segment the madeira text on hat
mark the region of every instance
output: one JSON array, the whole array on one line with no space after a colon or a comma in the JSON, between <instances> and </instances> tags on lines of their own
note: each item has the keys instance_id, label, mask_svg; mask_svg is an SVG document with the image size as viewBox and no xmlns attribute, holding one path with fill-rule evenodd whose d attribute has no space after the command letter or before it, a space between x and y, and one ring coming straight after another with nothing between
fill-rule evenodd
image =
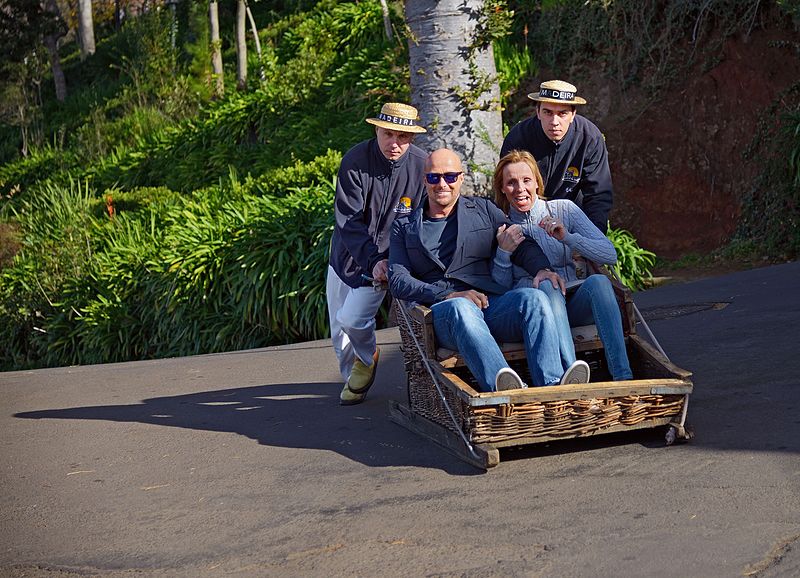
<instances>
[{"instance_id":1,"label":"madeira text on hat","mask_svg":"<svg viewBox=\"0 0 800 578\"><path fill-rule=\"evenodd\" d=\"M386 129L404 132L419 133L427 133L426 129L418 124L419 119L417 109L412 106L400 103L387 103L382 106L380 113L374 118L367 118L366 122Z\"/></svg>"},{"instance_id":2,"label":"madeira text on hat","mask_svg":"<svg viewBox=\"0 0 800 578\"><path fill-rule=\"evenodd\" d=\"M572 84L559 80L552 80L541 83L539 93L534 93L528 94L528 98L535 101L563 104L578 105L586 104L586 100L577 96L577 88Z\"/></svg>"}]
</instances>

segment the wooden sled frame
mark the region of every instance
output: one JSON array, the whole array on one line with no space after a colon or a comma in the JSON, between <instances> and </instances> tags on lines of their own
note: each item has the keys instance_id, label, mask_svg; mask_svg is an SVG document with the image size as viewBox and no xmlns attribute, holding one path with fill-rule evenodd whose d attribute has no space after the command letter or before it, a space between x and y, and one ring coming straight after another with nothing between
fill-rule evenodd
<instances>
[{"instance_id":1,"label":"wooden sled frame","mask_svg":"<svg viewBox=\"0 0 800 578\"><path fill-rule=\"evenodd\" d=\"M437 443L460 458L480 468L487 469L499 464L499 448L663 426L668 426L667 443L692 437L684 427L689 397L693 388L691 373L672 364L657 345L642 339L636 332L636 309L628 289L612 278L615 293L622 315L627 351L636 379L617 382L608 380L582 384L540 387L499 392L480 392L458 353L437 349L430 308L398 302L396 309L407 376L408 406L393 401L390 408L390 420ZM605 362L601 343L593 326L573 330L577 356L602 367ZM523 344L501 344L501 350L509 363L524 378L528 374L525 351Z\"/></svg>"}]
</instances>

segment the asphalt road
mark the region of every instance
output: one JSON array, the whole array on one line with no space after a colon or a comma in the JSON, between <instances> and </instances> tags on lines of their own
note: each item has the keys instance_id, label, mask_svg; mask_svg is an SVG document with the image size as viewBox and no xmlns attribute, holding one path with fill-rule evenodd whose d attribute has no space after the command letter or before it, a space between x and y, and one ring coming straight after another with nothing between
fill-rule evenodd
<instances>
[{"instance_id":1,"label":"asphalt road","mask_svg":"<svg viewBox=\"0 0 800 578\"><path fill-rule=\"evenodd\" d=\"M364 405L344 408L337 405L340 386L334 356L327 342L186 358L0 374L0 575L5 576L459 576L800 576L800 361L796 350L800 334L800 262L641 292L635 299L672 361L694 372L695 389L688 415L697 437L689 444L664 447L661 431L628 433L501 451L501 465L485 474L387 420L389 399L405 399L405 383L397 330L382 330L383 356L376 384Z\"/></svg>"}]
</instances>

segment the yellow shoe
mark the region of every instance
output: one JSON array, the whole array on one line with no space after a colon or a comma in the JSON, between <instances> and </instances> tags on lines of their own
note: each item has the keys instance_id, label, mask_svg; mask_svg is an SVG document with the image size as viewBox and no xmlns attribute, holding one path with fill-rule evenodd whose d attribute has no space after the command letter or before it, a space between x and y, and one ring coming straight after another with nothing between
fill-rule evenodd
<instances>
[{"instance_id":1,"label":"yellow shoe","mask_svg":"<svg viewBox=\"0 0 800 578\"><path fill-rule=\"evenodd\" d=\"M351 392L346 383L343 389L340 394L340 405L355 405L361 403L366 398L366 393L362 393L358 394Z\"/></svg>"},{"instance_id":2,"label":"yellow shoe","mask_svg":"<svg viewBox=\"0 0 800 578\"><path fill-rule=\"evenodd\" d=\"M380 355L380 350L377 346L373 357L373 364L367 367L357 356L356 358L349 378L346 385L351 392L357 394L365 394L373 384Z\"/></svg>"}]
</instances>

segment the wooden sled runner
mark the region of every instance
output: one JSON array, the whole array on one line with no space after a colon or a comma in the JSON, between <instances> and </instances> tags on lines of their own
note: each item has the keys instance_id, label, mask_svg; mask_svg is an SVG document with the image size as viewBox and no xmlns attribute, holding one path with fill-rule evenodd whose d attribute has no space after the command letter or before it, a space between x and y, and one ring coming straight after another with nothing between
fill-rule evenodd
<instances>
[{"instance_id":1,"label":"wooden sled runner","mask_svg":"<svg viewBox=\"0 0 800 578\"><path fill-rule=\"evenodd\" d=\"M649 343L637 333L636 310L630 291L615 280L611 280L621 311L628 355L635 380L611 382L602 346L594 325L572 329L577 358L586 360L592 368L592 383L529 388L499 392L481 392L476 389L474 379L458 353L437 348L430 309L420 306L411 308L399 301L396 307L408 384L408 406L393 401L389 412L392 421L436 442L462 459L480 468L487 469L499 464L499 448L662 426L668 426L666 441L669 445L678 438L689 439L692 435L684 428L689 396L692 391L691 373L672 364L661 349L643 319L640 324L653 341ZM524 380L531 383L523 344L500 344L505 357Z\"/></svg>"}]
</instances>

